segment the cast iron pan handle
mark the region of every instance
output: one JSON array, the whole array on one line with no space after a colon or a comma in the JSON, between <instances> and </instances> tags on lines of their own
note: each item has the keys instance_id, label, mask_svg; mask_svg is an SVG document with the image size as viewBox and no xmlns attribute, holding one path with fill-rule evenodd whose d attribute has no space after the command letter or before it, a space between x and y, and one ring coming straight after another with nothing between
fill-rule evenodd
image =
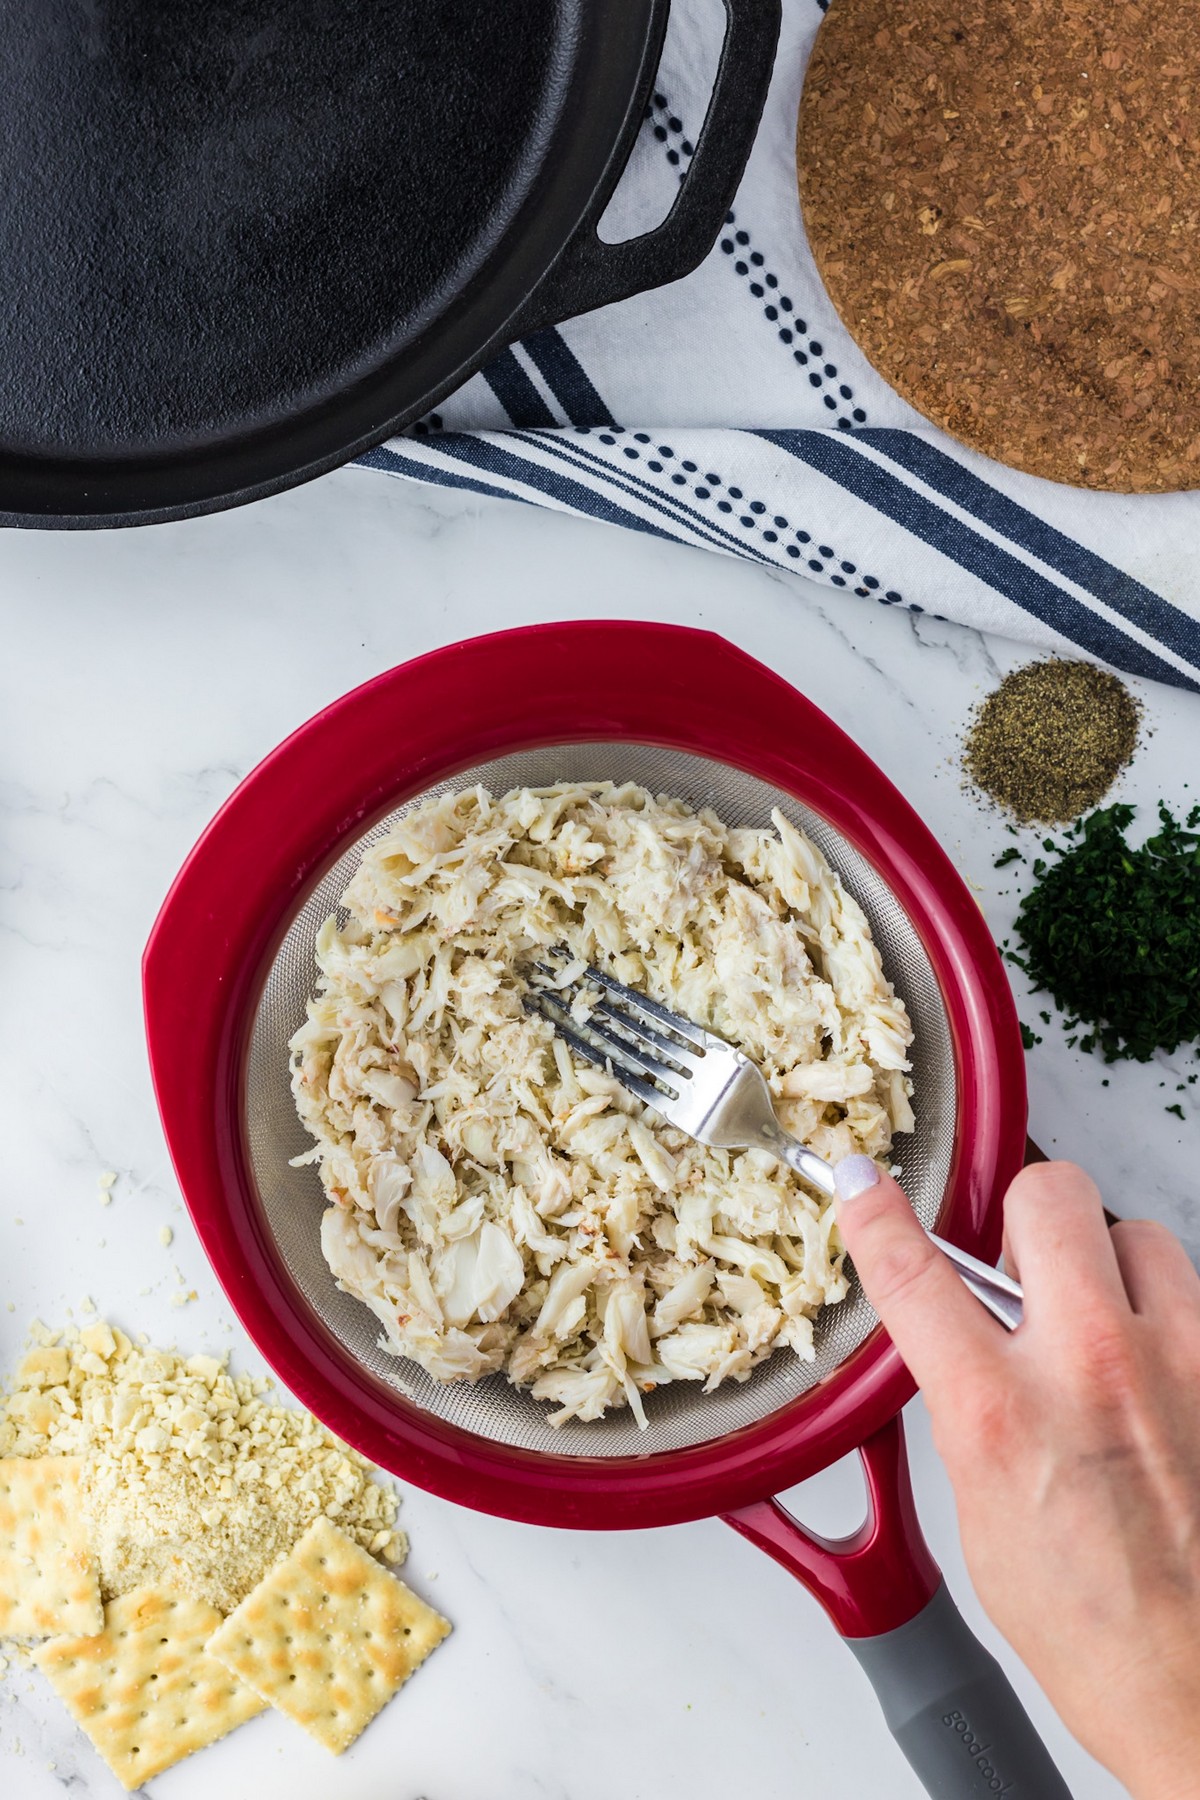
<instances>
[{"instance_id":1,"label":"cast iron pan handle","mask_svg":"<svg viewBox=\"0 0 1200 1800\"><path fill-rule=\"evenodd\" d=\"M683 277L700 263L711 248L735 194L755 136L768 91L781 21L781 0L725 0L726 30L712 94L691 161L669 213L655 229L619 243L605 243L595 229L623 170L614 170L569 242L508 331L512 338Z\"/></svg>"},{"instance_id":2,"label":"cast iron pan handle","mask_svg":"<svg viewBox=\"0 0 1200 1800\"><path fill-rule=\"evenodd\" d=\"M967 1628L943 1582L917 1520L899 1416L881 1428L860 1447L868 1495L867 1519L852 1536L834 1542L804 1528L773 1498L726 1516L726 1522L793 1573L824 1606L874 1687L889 1728L932 1800L973 1800L1001 1794L1013 1800L1071 1800L1071 1795L1002 1669Z\"/></svg>"}]
</instances>

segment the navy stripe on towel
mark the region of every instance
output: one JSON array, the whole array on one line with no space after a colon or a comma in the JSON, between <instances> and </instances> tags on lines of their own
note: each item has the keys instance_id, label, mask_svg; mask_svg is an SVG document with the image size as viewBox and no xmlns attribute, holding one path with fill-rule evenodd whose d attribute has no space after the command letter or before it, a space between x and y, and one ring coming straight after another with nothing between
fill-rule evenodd
<instances>
[{"instance_id":1,"label":"navy stripe on towel","mask_svg":"<svg viewBox=\"0 0 1200 1800\"><path fill-rule=\"evenodd\" d=\"M855 434L935 489L1087 591L1180 656L1200 666L1200 621L1192 618L1123 571L1063 533L994 488L923 437L908 431L869 428Z\"/></svg>"},{"instance_id":2,"label":"navy stripe on towel","mask_svg":"<svg viewBox=\"0 0 1200 1800\"><path fill-rule=\"evenodd\" d=\"M850 439L841 434L817 431L761 429L757 434L805 462L987 583L1017 605L1093 655L1128 671L1195 690L1198 684L1051 581L854 450Z\"/></svg>"},{"instance_id":3,"label":"navy stripe on towel","mask_svg":"<svg viewBox=\"0 0 1200 1800\"><path fill-rule=\"evenodd\" d=\"M616 423L586 371L558 329L552 326L521 340L521 346L540 373L562 407L569 422L577 426L612 426Z\"/></svg>"},{"instance_id":4,"label":"navy stripe on towel","mask_svg":"<svg viewBox=\"0 0 1200 1800\"><path fill-rule=\"evenodd\" d=\"M663 529L631 512L608 496L550 469L546 469L503 448L497 443L466 433L448 433L424 441L423 448L436 450L457 460L482 469L501 479L534 487L575 511L664 538L674 538L676 534Z\"/></svg>"},{"instance_id":5,"label":"navy stripe on towel","mask_svg":"<svg viewBox=\"0 0 1200 1800\"><path fill-rule=\"evenodd\" d=\"M366 452L355 460L355 466L370 467L390 474L401 475L451 488L468 490L491 497L507 499L524 499L511 491L435 465L406 456L384 444Z\"/></svg>"},{"instance_id":6,"label":"navy stripe on towel","mask_svg":"<svg viewBox=\"0 0 1200 1800\"><path fill-rule=\"evenodd\" d=\"M590 474L593 465L598 477L607 484L619 486L623 491L707 540L714 548L768 564L772 560L755 546L737 538L723 527L706 519L698 510L678 497L673 491L660 489L631 471L616 469L579 439L571 438L562 439L556 435L537 438L538 447ZM678 541L691 543L691 539L677 532Z\"/></svg>"},{"instance_id":7,"label":"navy stripe on towel","mask_svg":"<svg viewBox=\"0 0 1200 1800\"><path fill-rule=\"evenodd\" d=\"M522 428L540 428L553 427L558 423L546 405L530 377L510 348L503 351L480 371L515 426Z\"/></svg>"}]
</instances>

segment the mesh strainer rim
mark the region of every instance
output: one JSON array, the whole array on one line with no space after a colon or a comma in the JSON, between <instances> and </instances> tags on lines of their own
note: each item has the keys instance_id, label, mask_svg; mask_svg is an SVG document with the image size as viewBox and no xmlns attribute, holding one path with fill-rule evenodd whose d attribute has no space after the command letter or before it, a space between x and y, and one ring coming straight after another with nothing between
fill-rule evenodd
<instances>
[{"instance_id":1,"label":"mesh strainer rim","mask_svg":"<svg viewBox=\"0 0 1200 1800\"><path fill-rule=\"evenodd\" d=\"M978 910L932 836L874 764L811 703L762 666L713 635L680 627L589 622L500 633L433 653L366 684L303 726L248 777L206 832L172 889L146 951L147 1036L163 1120L187 1201L209 1258L252 1338L283 1380L331 1427L386 1467L455 1500L530 1521L611 1526L664 1523L738 1505L789 1484L838 1457L891 1416L913 1391L911 1381L888 1341L876 1332L818 1388L730 1437L655 1456L563 1460L483 1441L405 1405L349 1359L309 1313L264 1232L236 1099L265 964L305 895L344 846L405 798L473 763L539 743L625 740L665 744L757 775L821 813L885 875L916 927L937 974L955 1042L961 1140L942 1221L965 1246L993 1255L999 1233L992 1200L1019 1165L1024 1115L1023 1064L1008 984ZM303 825L281 825L281 807L310 788L315 773L325 785ZM588 695L571 675L582 654L590 671ZM514 717L513 695L537 697Z\"/></svg>"}]
</instances>

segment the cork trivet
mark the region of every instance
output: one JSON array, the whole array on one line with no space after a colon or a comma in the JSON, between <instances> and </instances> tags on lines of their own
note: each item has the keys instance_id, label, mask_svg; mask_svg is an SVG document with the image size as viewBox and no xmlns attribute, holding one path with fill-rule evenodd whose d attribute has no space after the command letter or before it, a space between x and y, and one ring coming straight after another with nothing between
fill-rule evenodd
<instances>
[{"instance_id":1,"label":"cork trivet","mask_svg":"<svg viewBox=\"0 0 1200 1800\"><path fill-rule=\"evenodd\" d=\"M832 0L810 59L800 112L798 154L803 217L819 270L846 326L881 374L926 416L978 451L1030 472L1075 485L1119 491L1159 491L1200 486L1200 5L1190 0L1163 7L1070 0L890 0Z\"/></svg>"}]
</instances>

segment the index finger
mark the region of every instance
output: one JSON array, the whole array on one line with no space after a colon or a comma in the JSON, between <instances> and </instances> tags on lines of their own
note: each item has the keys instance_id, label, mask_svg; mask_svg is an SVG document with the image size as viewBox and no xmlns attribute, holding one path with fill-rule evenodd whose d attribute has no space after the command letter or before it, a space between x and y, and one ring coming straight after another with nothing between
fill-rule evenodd
<instances>
[{"instance_id":1,"label":"index finger","mask_svg":"<svg viewBox=\"0 0 1200 1800\"><path fill-rule=\"evenodd\" d=\"M876 1179L855 1191L857 1179L866 1179L868 1159L851 1158L834 1170L838 1188L837 1215L840 1232L863 1287L916 1381L933 1402L966 1379L993 1378L1007 1334L968 1290L943 1254L930 1242L905 1193L892 1178L869 1165Z\"/></svg>"}]
</instances>

